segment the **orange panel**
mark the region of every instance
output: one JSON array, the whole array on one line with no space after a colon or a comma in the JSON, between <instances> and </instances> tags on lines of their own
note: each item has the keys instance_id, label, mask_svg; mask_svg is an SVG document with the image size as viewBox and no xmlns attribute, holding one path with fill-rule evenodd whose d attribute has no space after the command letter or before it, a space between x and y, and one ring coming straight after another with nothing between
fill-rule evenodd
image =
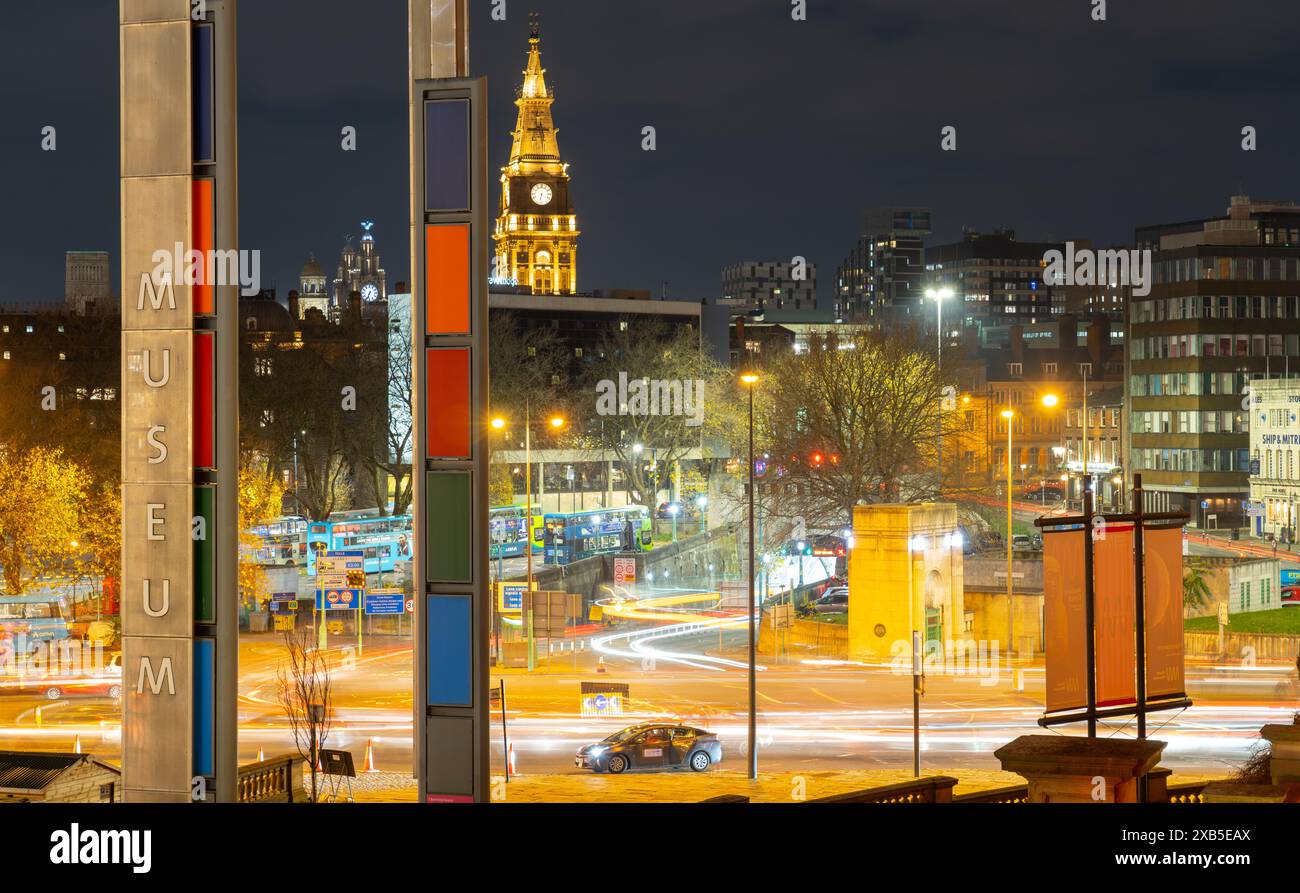
<instances>
[{"instance_id":1,"label":"orange panel","mask_svg":"<svg viewBox=\"0 0 1300 893\"><path fill-rule=\"evenodd\" d=\"M426 379L427 457L442 459L471 459L471 379L470 349L466 348L426 349Z\"/></svg>"},{"instance_id":2,"label":"orange panel","mask_svg":"<svg viewBox=\"0 0 1300 893\"><path fill-rule=\"evenodd\" d=\"M458 335L469 334L471 301L470 288L470 233L468 224L426 225L426 333L437 335Z\"/></svg>"},{"instance_id":3,"label":"orange panel","mask_svg":"<svg viewBox=\"0 0 1300 893\"><path fill-rule=\"evenodd\" d=\"M213 181L209 179L193 179L193 223L192 248L204 257L201 280L193 285L193 312L197 315L215 315L215 307L213 278L217 272L206 267L214 245Z\"/></svg>"}]
</instances>

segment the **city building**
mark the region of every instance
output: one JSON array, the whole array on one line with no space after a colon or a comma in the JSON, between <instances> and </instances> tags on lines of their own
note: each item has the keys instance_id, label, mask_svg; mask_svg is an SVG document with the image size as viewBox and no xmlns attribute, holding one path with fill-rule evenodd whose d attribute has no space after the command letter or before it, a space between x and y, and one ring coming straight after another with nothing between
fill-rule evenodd
<instances>
[{"instance_id":1,"label":"city building","mask_svg":"<svg viewBox=\"0 0 1300 893\"><path fill-rule=\"evenodd\" d=\"M310 310L318 310L324 319L328 319L330 314L330 292L325 271L316 260L313 253L300 271L299 286L297 293L298 301L294 318L301 319Z\"/></svg>"},{"instance_id":2,"label":"city building","mask_svg":"<svg viewBox=\"0 0 1300 893\"><path fill-rule=\"evenodd\" d=\"M717 304L752 313L764 313L771 310L813 310L816 306L817 282L815 264L780 261L746 261L725 266L722 271L722 295Z\"/></svg>"},{"instance_id":3,"label":"city building","mask_svg":"<svg viewBox=\"0 0 1300 893\"><path fill-rule=\"evenodd\" d=\"M905 316L916 314L922 296L925 267L924 237L932 231L932 213L930 208L910 207L885 207L865 210L859 239L836 273L834 303L835 317L849 322L878 318L887 307L895 314Z\"/></svg>"},{"instance_id":4,"label":"city building","mask_svg":"<svg viewBox=\"0 0 1300 893\"><path fill-rule=\"evenodd\" d=\"M65 257L65 305L69 311L78 315L109 312L113 309L112 288L110 282L110 257L107 251L67 251Z\"/></svg>"},{"instance_id":5,"label":"city building","mask_svg":"<svg viewBox=\"0 0 1300 893\"><path fill-rule=\"evenodd\" d=\"M353 246L351 236L346 239L336 276L333 282L329 318L336 321L347 309L350 296L355 292L360 294L363 303L370 304L387 300L387 281L372 231L374 223L367 220L360 223L364 232L358 249ZM310 277L314 285L316 277L314 273ZM308 267L304 271L311 267L313 261L309 261Z\"/></svg>"},{"instance_id":6,"label":"city building","mask_svg":"<svg viewBox=\"0 0 1300 893\"><path fill-rule=\"evenodd\" d=\"M1281 563L1278 559L1265 559L1232 562L1228 568L1227 602L1229 615L1281 609Z\"/></svg>"},{"instance_id":7,"label":"city building","mask_svg":"<svg viewBox=\"0 0 1300 893\"><path fill-rule=\"evenodd\" d=\"M1255 380L1251 385L1249 419L1249 480L1252 534L1256 536L1271 536L1282 542L1295 542L1296 511L1300 506L1300 466L1296 462L1300 441L1300 380L1291 379Z\"/></svg>"},{"instance_id":8,"label":"city building","mask_svg":"<svg viewBox=\"0 0 1300 893\"><path fill-rule=\"evenodd\" d=\"M1080 340L1077 318L1065 316L1055 320L1055 337L1026 342L1022 326L1009 326L1005 343L991 348L972 345L978 330L967 330L968 347L957 372L963 390L955 410L962 414L957 433L944 448L952 486L982 487L1007 481L1007 422L1001 412L1011 410L1011 476L1013 488L1038 487L1072 472L1069 461L1076 461L1082 473L1081 411L1087 393L1090 418L1098 423L1088 433L1096 466L1090 461L1089 473L1098 484L1103 462L1121 465L1123 439L1118 417L1106 416L1101 408L1123 381L1124 349L1111 338L1109 322L1103 318L1091 321ZM1073 409L1076 433L1072 443L1068 431Z\"/></svg>"},{"instance_id":9,"label":"city building","mask_svg":"<svg viewBox=\"0 0 1300 893\"><path fill-rule=\"evenodd\" d=\"M523 82L517 93L518 116L508 163L501 171L501 201L494 234L495 259L492 277L497 284L523 286L536 295L577 295L577 241L580 234L570 192L568 164L561 159L552 112L555 91L548 87L540 57L540 29L535 18L531 24L528 59Z\"/></svg>"},{"instance_id":10,"label":"city building","mask_svg":"<svg viewBox=\"0 0 1300 893\"><path fill-rule=\"evenodd\" d=\"M1091 479L1096 509L1111 511L1127 510L1123 455L1125 423L1125 403L1122 383L1112 377L1107 381L1089 381L1086 390L1086 407L1081 395L1064 409L1063 452L1060 456L1065 497L1069 503L1082 509L1086 479Z\"/></svg>"},{"instance_id":11,"label":"city building","mask_svg":"<svg viewBox=\"0 0 1300 893\"><path fill-rule=\"evenodd\" d=\"M1009 323L1028 324L1049 321L1054 313L1064 313L1063 295L1054 302L1054 289L1043 282L1044 255L1050 250L1063 250L1064 243L1019 241L1012 229L998 229L989 234L966 231L961 242L928 247L925 254L926 288L950 288L954 294L944 315L961 329L1005 326Z\"/></svg>"},{"instance_id":12,"label":"city building","mask_svg":"<svg viewBox=\"0 0 1300 893\"><path fill-rule=\"evenodd\" d=\"M56 803L82 803L121 802L121 770L112 764L96 759L92 755L77 753L48 753L0 751L0 803L31 802Z\"/></svg>"},{"instance_id":13,"label":"city building","mask_svg":"<svg viewBox=\"0 0 1300 893\"><path fill-rule=\"evenodd\" d=\"M1247 525L1244 501L1250 496L1250 418L1243 404L1243 388L1262 379L1292 376L1291 361L1300 356L1300 205L1233 196L1225 216L1136 229L1137 249L1152 251L1150 295L1130 295L1129 374L1128 385L1132 471L1142 472L1148 508L1155 511L1186 509L1194 527L1235 528Z\"/></svg>"}]
</instances>

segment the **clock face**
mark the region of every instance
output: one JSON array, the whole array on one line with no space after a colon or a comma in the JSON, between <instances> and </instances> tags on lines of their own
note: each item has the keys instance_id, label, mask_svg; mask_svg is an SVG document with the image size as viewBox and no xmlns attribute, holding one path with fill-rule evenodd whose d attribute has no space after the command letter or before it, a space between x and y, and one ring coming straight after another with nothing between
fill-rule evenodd
<instances>
[{"instance_id":1,"label":"clock face","mask_svg":"<svg viewBox=\"0 0 1300 893\"><path fill-rule=\"evenodd\" d=\"M531 193L531 197L534 203L541 206L547 205L552 200L553 194L551 187L547 184L543 183L538 183L532 187Z\"/></svg>"},{"instance_id":2,"label":"clock face","mask_svg":"<svg viewBox=\"0 0 1300 893\"><path fill-rule=\"evenodd\" d=\"M368 302L375 302L379 297L379 291L377 286L373 283L366 283L361 290L362 299Z\"/></svg>"}]
</instances>

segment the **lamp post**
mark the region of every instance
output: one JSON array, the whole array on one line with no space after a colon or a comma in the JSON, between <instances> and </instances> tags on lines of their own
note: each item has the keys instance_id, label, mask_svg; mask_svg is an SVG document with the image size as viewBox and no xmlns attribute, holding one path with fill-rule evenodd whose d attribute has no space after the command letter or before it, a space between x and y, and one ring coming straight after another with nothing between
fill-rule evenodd
<instances>
[{"instance_id":1,"label":"lamp post","mask_svg":"<svg viewBox=\"0 0 1300 893\"><path fill-rule=\"evenodd\" d=\"M1014 411L1008 408L1001 411L1001 417L1005 420L1007 427L1007 453L1006 466L1007 488L1007 533L1006 544L1007 578L1006 588L1007 594L1008 633L1007 651L1008 666L1010 666L1012 644L1014 640L1013 581L1013 559L1012 536L1013 525L1012 504L1012 438Z\"/></svg>"},{"instance_id":2,"label":"lamp post","mask_svg":"<svg viewBox=\"0 0 1300 893\"><path fill-rule=\"evenodd\" d=\"M524 429L525 435L526 543L525 551L526 559L526 592L530 601L533 587L532 536L531 502L532 498L531 471L531 404L526 400ZM526 619L526 634L528 642L528 667L530 671L535 668L535 657L533 635L533 618L531 608ZM554 415L547 421L552 430L558 431L565 427L566 421L562 416ZM505 427L505 419L494 419L491 426L498 428L497 421L501 422L500 429Z\"/></svg>"},{"instance_id":3,"label":"lamp post","mask_svg":"<svg viewBox=\"0 0 1300 893\"><path fill-rule=\"evenodd\" d=\"M748 588L749 638L748 647L749 655L748 678L749 709L748 726L748 767L750 781L757 780L758 772L756 722L756 652L755 557L755 509L754 426L754 388L759 379L757 374L749 372L741 375L741 380L748 388L748 558Z\"/></svg>"},{"instance_id":4,"label":"lamp post","mask_svg":"<svg viewBox=\"0 0 1300 893\"><path fill-rule=\"evenodd\" d=\"M936 498L941 498L942 486L942 391L941 369L943 336L942 319L943 301L953 296L953 292L950 288L944 287L937 289L926 289L925 296L935 301L937 312L937 335L936 380L941 392L939 407L936 413Z\"/></svg>"},{"instance_id":5,"label":"lamp post","mask_svg":"<svg viewBox=\"0 0 1300 893\"><path fill-rule=\"evenodd\" d=\"M680 505L674 502L669 504L668 511L672 520L672 540L675 544L677 541L677 519L680 509Z\"/></svg>"}]
</instances>

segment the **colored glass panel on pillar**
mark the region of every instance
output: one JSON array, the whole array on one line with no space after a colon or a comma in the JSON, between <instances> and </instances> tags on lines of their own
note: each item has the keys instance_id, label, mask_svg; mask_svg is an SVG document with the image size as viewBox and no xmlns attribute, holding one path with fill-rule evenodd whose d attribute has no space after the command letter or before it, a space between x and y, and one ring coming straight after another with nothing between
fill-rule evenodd
<instances>
[{"instance_id":1,"label":"colored glass panel on pillar","mask_svg":"<svg viewBox=\"0 0 1300 893\"><path fill-rule=\"evenodd\" d=\"M196 469L215 469L215 345L216 335L212 332L195 332L194 336L193 421L194 451L194 465Z\"/></svg>"},{"instance_id":2,"label":"colored glass panel on pillar","mask_svg":"<svg viewBox=\"0 0 1300 893\"><path fill-rule=\"evenodd\" d=\"M214 180L206 178L195 178L192 183L193 196L192 247L200 256L199 275L192 287L194 314L198 316L210 316L215 314L215 279L217 271L209 266L209 261L214 260L214 228L215 224L214 207Z\"/></svg>"},{"instance_id":3,"label":"colored glass panel on pillar","mask_svg":"<svg viewBox=\"0 0 1300 893\"><path fill-rule=\"evenodd\" d=\"M216 624L215 523L216 488L212 486L197 486L194 491L194 517L201 526L201 537L198 530L194 532L194 622L204 624Z\"/></svg>"},{"instance_id":4,"label":"colored glass panel on pillar","mask_svg":"<svg viewBox=\"0 0 1300 893\"><path fill-rule=\"evenodd\" d=\"M473 578L473 533L472 512L473 500L472 477L470 471L429 472L426 476L426 491L425 544L427 560L427 581L431 583L471 583Z\"/></svg>"},{"instance_id":5,"label":"colored glass panel on pillar","mask_svg":"<svg viewBox=\"0 0 1300 893\"><path fill-rule=\"evenodd\" d=\"M215 731L215 639L208 637L194 639L193 684L194 699L193 720L193 770L196 775L209 776L214 775Z\"/></svg>"},{"instance_id":6,"label":"colored glass panel on pillar","mask_svg":"<svg viewBox=\"0 0 1300 893\"><path fill-rule=\"evenodd\" d=\"M469 138L470 104L467 99L432 100L425 104L425 203L427 212L470 211L470 176L471 172Z\"/></svg>"},{"instance_id":7,"label":"colored glass panel on pillar","mask_svg":"<svg viewBox=\"0 0 1300 893\"><path fill-rule=\"evenodd\" d=\"M453 595L431 595L426 600L425 620L427 633L426 646L428 682L427 703L434 706L472 706L471 672L472 616L470 597Z\"/></svg>"},{"instance_id":8,"label":"colored glass panel on pillar","mask_svg":"<svg viewBox=\"0 0 1300 893\"><path fill-rule=\"evenodd\" d=\"M470 228L468 224L426 225L426 333L434 335L463 335L469 333L471 300L470 285Z\"/></svg>"},{"instance_id":9,"label":"colored glass panel on pillar","mask_svg":"<svg viewBox=\"0 0 1300 893\"><path fill-rule=\"evenodd\" d=\"M192 30L193 98L192 110L193 118L193 150L195 163L212 163L215 158L214 28L209 24L198 24Z\"/></svg>"},{"instance_id":10,"label":"colored glass panel on pillar","mask_svg":"<svg viewBox=\"0 0 1300 893\"><path fill-rule=\"evenodd\" d=\"M426 350L427 399L427 457L433 459L469 459L471 455L471 352L469 347L455 348L438 348Z\"/></svg>"}]
</instances>

